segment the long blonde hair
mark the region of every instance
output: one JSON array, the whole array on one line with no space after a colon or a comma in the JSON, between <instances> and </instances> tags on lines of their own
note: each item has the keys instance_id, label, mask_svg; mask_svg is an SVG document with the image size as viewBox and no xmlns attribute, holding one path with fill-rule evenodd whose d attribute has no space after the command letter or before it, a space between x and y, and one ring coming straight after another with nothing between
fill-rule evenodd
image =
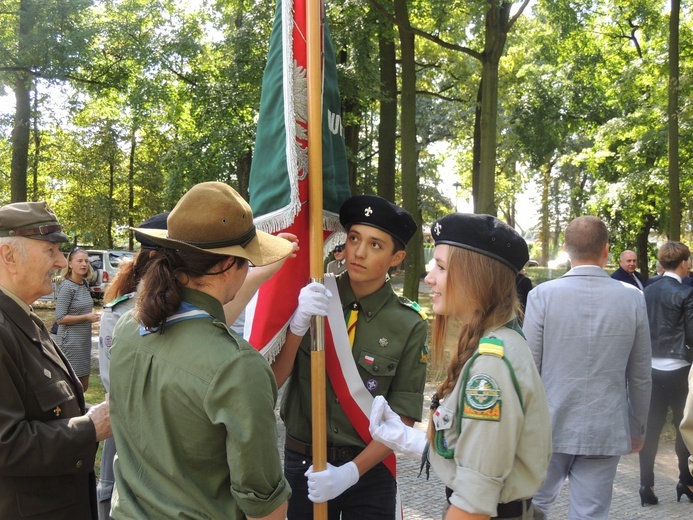
<instances>
[{"instance_id":1,"label":"long blonde hair","mask_svg":"<svg viewBox=\"0 0 693 520\"><path fill-rule=\"evenodd\" d=\"M499 327L512 320L521 311L515 283L516 273L505 264L488 256L464 248L450 246L447 262L446 298L445 303L448 315L436 315L434 323L432 341L434 360L440 365L444 359L446 334L451 321L457 318L462 318L462 325L456 348L452 352L445 379L437 388L437 398L442 399L452 392L465 364L477 349L480 339L485 331ZM431 420L428 430L429 441L434 442L435 429Z\"/></svg>"}]
</instances>

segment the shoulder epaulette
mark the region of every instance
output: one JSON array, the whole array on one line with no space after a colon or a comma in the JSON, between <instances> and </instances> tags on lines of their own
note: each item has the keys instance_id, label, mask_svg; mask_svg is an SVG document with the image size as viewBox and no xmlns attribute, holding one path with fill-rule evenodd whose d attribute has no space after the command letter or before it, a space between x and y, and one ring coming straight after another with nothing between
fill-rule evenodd
<instances>
[{"instance_id":1,"label":"shoulder epaulette","mask_svg":"<svg viewBox=\"0 0 693 520\"><path fill-rule=\"evenodd\" d=\"M135 292L131 292L123 295L119 297L104 305L104 309L111 309L117 305L122 302L130 299L134 297L135 296Z\"/></svg>"},{"instance_id":2,"label":"shoulder epaulette","mask_svg":"<svg viewBox=\"0 0 693 520\"><path fill-rule=\"evenodd\" d=\"M502 340L498 338L492 337L482 337L479 342L479 354L488 354L495 355L499 357L504 357L504 344Z\"/></svg>"},{"instance_id":3,"label":"shoulder epaulette","mask_svg":"<svg viewBox=\"0 0 693 520\"><path fill-rule=\"evenodd\" d=\"M419 314L425 322L427 320L427 316L421 307L416 301L412 301L407 298L402 296L398 298L399 303L411 309Z\"/></svg>"}]
</instances>

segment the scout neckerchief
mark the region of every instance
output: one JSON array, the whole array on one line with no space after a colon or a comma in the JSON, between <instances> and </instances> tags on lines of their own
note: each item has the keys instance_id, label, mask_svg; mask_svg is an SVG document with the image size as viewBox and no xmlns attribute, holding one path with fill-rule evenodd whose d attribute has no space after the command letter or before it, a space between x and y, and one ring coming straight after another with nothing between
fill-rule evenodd
<instances>
[{"instance_id":1,"label":"scout neckerchief","mask_svg":"<svg viewBox=\"0 0 693 520\"><path fill-rule=\"evenodd\" d=\"M325 333L325 360L326 370L336 395L347 416L364 443L369 444L372 440L369 430L369 418L374 398L365 386L360 376L349 344L343 310L339 297L339 292L335 277L326 273L324 280L324 286L336 297L330 298ZM392 454L382 461L396 479L396 457Z\"/></svg>"},{"instance_id":2,"label":"scout neckerchief","mask_svg":"<svg viewBox=\"0 0 693 520\"><path fill-rule=\"evenodd\" d=\"M175 323L192 319L198 319L207 317L212 318L210 314L203 310L187 302L183 301L174 314L166 318L165 325L168 326ZM139 331L141 337L158 331L161 327L157 327L150 329L148 329L141 325Z\"/></svg>"}]
</instances>

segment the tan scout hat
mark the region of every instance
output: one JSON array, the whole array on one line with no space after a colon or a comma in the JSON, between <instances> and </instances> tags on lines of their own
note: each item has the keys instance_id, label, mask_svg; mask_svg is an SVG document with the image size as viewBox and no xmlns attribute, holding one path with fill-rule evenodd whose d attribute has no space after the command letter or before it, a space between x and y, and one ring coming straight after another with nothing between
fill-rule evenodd
<instances>
[{"instance_id":1,"label":"tan scout hat","mask_svg":"<svg viewBox=\"0 0 693 520\"><path fill-rule=\"evenodd\" d=\"M254 266L263 266L285 258L292 252L293 246L289 241L258 230L254 227L252 210L239 194L229 186L220 182L205 182L193 186L178 202L167 218L167 230L135 228L135 232L148 237L154 242L171 249L204 252L225 256L233 256L248 259Z\"/></svg>"},{"instance_id":2,"label":"tan scout hat","mask_svg":"<svg viewBox=\"0 0 693 520\"><path fill-rule=\"evenodd\" d=\"M0 237L22 237L53 242L67 242L68 238L62 231L62 227L59 223L55 214L45 202L21 202L8 204L0 208Z\"/></svg>"}]
</instances>

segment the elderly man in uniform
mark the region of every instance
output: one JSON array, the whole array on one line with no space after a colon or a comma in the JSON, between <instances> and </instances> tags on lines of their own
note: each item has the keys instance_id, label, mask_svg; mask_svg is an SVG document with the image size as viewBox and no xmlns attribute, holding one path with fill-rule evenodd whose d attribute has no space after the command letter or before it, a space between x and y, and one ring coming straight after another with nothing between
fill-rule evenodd
<instances>
[{"instance_id":1,"label":"elderly man in uniform","mask_svg":"<svg viewBox=\"0 0 693 520\"><path fill-rule=\"evenodd\" d=\"M293 490L288 509L289 520L313 519L313 503L328 502L329 519L357 518L361 520L394 519L396 509L396 481L384 462L393 452L386 446L376 441L365 442L356 428L358 417L349 406L351 396L345 386L385 397L394 411L410 426L421 419L427 360L427 325L417 304L396 296L389 281L387 269L399 265L406 255L404 248L418 228L408 212L380 197L360 194L345 201L340 210L340 221L347 232L345 252L347 271L337 279L337 288L349 335L345 360L354 364L355 377L344 384L328 367L327 404L328 467L325 471L312 472L312 461L310 335L306 335L313 315L325 315L330 294L322 284L311 283L300 291L298 307L291 321L285 345L272 366L279 386L291 375L282 403L281 414L286 426L285 473ZM368 415L363 418L367 427Z\"/></svg>"},{"instance_id":2,"label":"elderly man in uniform","mask_svg":"<svg viewBox=\"0 0 693 520\"><path fill-rule=\"evenodd\" d=\"M97 518L94 469L97 443L111 436L108 402L92 407L86 412L82 387L68 361L50 338L48 331L30 306L39 297L50 292L52 273L67 264L58 246L68 240L54 214L44 202L22 202L0 207L0 519L15 519L27 517L38 520L77 520Z\"/></svg>"}]
</instances>

